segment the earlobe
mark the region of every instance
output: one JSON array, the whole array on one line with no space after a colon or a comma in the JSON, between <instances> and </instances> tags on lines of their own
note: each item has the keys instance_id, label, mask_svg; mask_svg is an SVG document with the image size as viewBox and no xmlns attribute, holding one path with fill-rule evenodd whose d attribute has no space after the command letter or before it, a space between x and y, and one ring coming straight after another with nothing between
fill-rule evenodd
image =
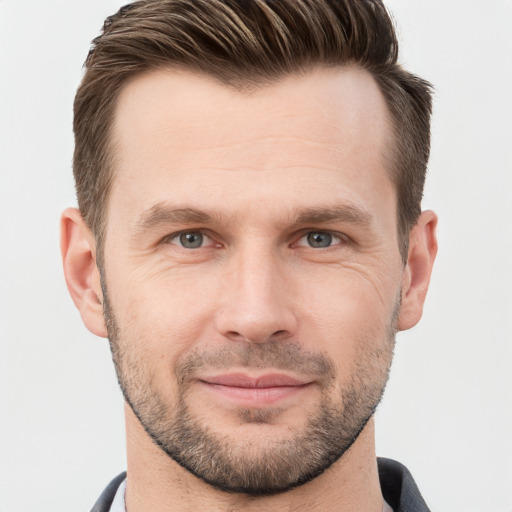
<instances>
[{"instance_id":1,"label":"earlobe","mask_svg":"<svg viewBox=\"0 0 512 512\"><path fill-rule=\"evenodd\" d=\"M416 224L411 230L409 244L408 258L403 278L401 303L398 330L408 330L418 323L422 315L423 307L429 284L433 265L438 249L436 233L437 217L433 211L425 211L420 216Z\"/></svg>"},{"instance_id":2,"label":"earlobe","mask_svg":"<svg viewBox=\"0 0 512 512\"><path fill-rule=\"evenodd\" d=\"M107 337L107 333L104 320L100 276L96 261L96 246L94 237L77 209L67 208L61 216L61 252L63 261L64 273L67 286L73 300L81 315L83 322L92 333L102 337Z\"/></svg>"}]
</instances>

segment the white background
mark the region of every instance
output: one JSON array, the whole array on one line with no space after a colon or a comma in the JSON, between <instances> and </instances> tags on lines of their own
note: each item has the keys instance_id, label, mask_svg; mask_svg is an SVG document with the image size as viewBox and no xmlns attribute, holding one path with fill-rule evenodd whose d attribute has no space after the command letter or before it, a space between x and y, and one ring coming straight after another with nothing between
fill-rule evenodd
<instances>
[{"instance_id":1,"label":"white background","mask_svg":"<svg viewBox=\"0 0 512 512\"><path fill-rule=\"evenodd\" d=\"M378 454L398 459L410 468L433 512L512 512L512 0L393 0L387 3L395 15L402 44L402 63L436 85L432 156L424 206L438 211L440 250L424 317L419 327L400 335L392 377L377 418ZM106 342L86 332L64 286L58 247L58 222L61 209L75 203L71 171L72 144L72 102L90 41L98 32L103 20L121 4L116 0L0 0L0 392L0 512L63 512L88 510L108 481L125 467L122 405Z\"/></svg>"}]
</instances>

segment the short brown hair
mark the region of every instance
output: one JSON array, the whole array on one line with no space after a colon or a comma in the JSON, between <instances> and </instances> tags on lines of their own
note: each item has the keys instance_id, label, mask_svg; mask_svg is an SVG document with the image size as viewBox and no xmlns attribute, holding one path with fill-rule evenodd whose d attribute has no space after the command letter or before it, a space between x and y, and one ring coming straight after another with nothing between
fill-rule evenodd
<instances>
[{"instance_id":1,"label":"short brown hair","mask_svg":"<svg viewBox=\"0 0 512 512\"><path fill-rule=\"evenodd\" d=\"M210 76L229 86L240 88L260 87L292 73L322 66L355 65L367 71L373 76L385 98L391 117L394 133L394 141L389 172L397 191L398 229L402 259L407 259L409 231L419 217L430 145L431 88L429 83L406 71L398 63L398 45L392 21L381 0L141 0L125 6L106 20L102 32L95 40L85 63L85 74L76 95L74 106L75 153L73 167L79 206L82 216L95 235L100 253L105 229L105 211L113 174L113 158L110 138L117 99L121 89L134 76L149 70L166 67L189 70Z\"/></svg>"}]
</instances>

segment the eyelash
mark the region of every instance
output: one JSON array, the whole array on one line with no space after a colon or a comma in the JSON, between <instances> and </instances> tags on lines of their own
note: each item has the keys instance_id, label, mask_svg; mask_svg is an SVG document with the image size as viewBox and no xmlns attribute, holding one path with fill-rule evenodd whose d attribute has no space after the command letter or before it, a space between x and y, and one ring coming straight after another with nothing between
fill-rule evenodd
<instances>
[{"instance_id":1,"label":"eyelash","mask_svg":"<svg viewBox=\"0 0 512 512\"><path fill-rule=\"evenodd\" d=\"M347 244L350 240L347 236L342 233L337 232L333 231L317 229L307 229L302 232L297 240L293 245L297 247L307 247L313 249L322 249L326 250L338 246ZM313 234L317 234L328 235L334 239L338 239L338 242L333 244L326 247L313 247L310 245L298 245L298 242L309 235Z\"/></svg>"},{"instance_id":2,"label":"eyelash","mask_svg":"<svg viewBox=\"0 0 512 512\"><path fill-rule=\"evenodd\" d=\"M202 236L214 241L212 237L208 235L207 231L203 229L187 229L189 230L184 230L170 234L166 236L161 240L160 244L168 244L176 245L184 249L189 249L177 243L176 244L172 244L172 241L180 237L185 234L201 234ZM203 246L199 247L203 249Z\"/></svg>"},{"instance_id":3,"label":"eyelash","mask_svg":"<svg viewBox=\"0 0 512 512\"><path fill-rule=\"evenodd\" d=\"M299 237L294 237L295 241L291 245L291 247L304 247L312 249L322 249L326 250L341 245L346 245L352 240L345 234L333 231L316 229L306 229L298 233ZM199 249L200 248L205 248L204 245L192 248L188 248L178 243L174 243L172 242L185 234L199 234L215 243L215 239L208 234L207 230L198 228L200 229L192 229L184 230L167 235L161 240L160 244L172 244L187 250ZM299 241L311 234L317 234L328 235L334 239L338 239L338 242L326 247L314 247L308 244L299 245ZM217 247L223 246L220 242L216 242Z\"/></svg>"}]
</instances>

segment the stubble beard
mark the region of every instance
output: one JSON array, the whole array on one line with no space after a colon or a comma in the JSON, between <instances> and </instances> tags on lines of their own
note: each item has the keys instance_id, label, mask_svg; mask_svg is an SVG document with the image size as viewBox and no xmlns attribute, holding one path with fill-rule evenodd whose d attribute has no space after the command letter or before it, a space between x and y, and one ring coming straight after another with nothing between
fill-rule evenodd
<instances>
[{"instance_id":1,"label":"stubble beard","mask_svg":"<svg viewBox=\"0 0 512 512\"><path fill-rule=\"evenodd\" d=\"M387 330L387 339L380 349L369 351L364 339L358 341L356 368L337 400L331 397L336 375L335 363L323 354L306 352L296 344L270 341L262 344L239 343L212 353L205 354L191 353L174 368L178 388L176 405L172 407L168 399L157 390L152 382L152 370L141 355L130 354L124 347L122 337L103 285L104 311L112 354L119 383L125 399L153 442L178 464L203 481L222 491L257 496L271 495L281 493L310 481L325 471L348 451L373 415L381 399L388 379L394 348L399 306L398 299ZM259 447L257 438L241 442L216 431L213 426L195 417L186 401L191 375L205 364L225 369L236 365L287 370L292 370L298 374L320 374L324 383L318 408L308 419L304 428L291 439L269 439L268 435ZM258 423L268 429L279 414L279 410L271 409L239 409L237 414L241 424Z\"/></svg>"}]
</instances>

